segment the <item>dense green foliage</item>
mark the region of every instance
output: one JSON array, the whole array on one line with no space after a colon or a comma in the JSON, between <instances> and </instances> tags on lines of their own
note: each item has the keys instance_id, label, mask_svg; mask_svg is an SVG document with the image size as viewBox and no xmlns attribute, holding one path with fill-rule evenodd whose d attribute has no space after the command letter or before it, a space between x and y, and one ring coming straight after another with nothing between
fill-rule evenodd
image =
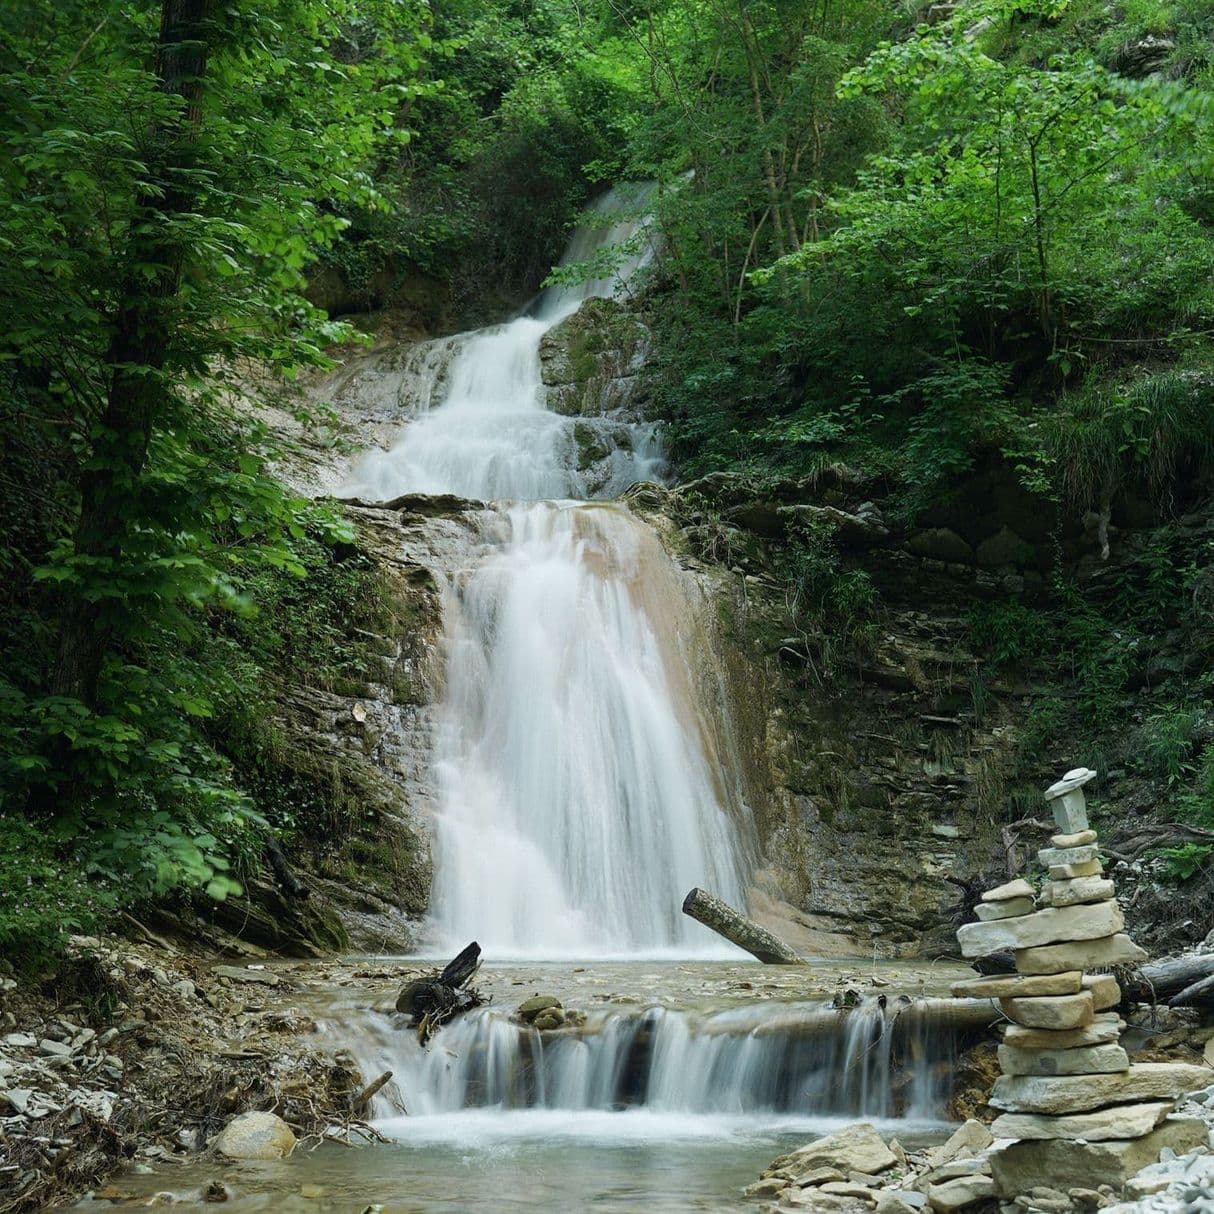
<instances>
[{"instance_id":1,"label":"dense green foliage","mask_svg":"<svg viewBox=\"0 0 1214 1214\"><path fill-rule=\"evenodd\" d=\"M346 542L350 527L330 511L296 501L265 470L266 436L252 408L232 408L254 359L274 392L300 366L323 362L322 346L341 333L303 300L304 270L344 227L343 208L371 206L377 194L369 171L382 141L404 137L397 121L407 101L428 91L419 74L429 15L423 7L397 3L282 3L46 4L34 1L3 10L0 68L0 292L7 322L0 338L0 423L5 447L3 589L0 593L0 850L5 868L0 904L0 945L12 953L43 950L100 910L185 884L220 898L239 888L231 867L251 847L260 819L216 742L215 721L258 687L258 663L280 655L249 646L247 663L228 663L214 645L214 612L254 613L266 575L297 577L326 562L307 535Z\"/></svg>"}]
</instances>

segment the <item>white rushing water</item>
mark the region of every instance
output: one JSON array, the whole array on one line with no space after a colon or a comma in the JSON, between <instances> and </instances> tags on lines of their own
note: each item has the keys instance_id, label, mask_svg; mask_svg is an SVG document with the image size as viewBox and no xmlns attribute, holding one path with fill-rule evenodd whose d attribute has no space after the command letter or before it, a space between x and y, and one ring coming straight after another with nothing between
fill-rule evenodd
<instances>
[{"instance_id":1,"label":"white rushing water","mask_svg":"<svg viewBox=\"0 0 1214 1214\"><path fill-rule=\"evenodd\" d=\"M571 241L561 264L616 262L614 273L573 286L548 288L526 314L506 324L424 346L397 374L419 410L390 449L363 456L345 488L346 495L384 501L405 493L451 493L501 504L486 519L486 542L471 568L452 579L445 616L446 687L435 746L436 860L429 945L444 951L476 938L493 958L642 955L728 955L734 950L680 913L684 894L698 884L736 903L744 897L736 792L699 693L707 646L685 584L650 528L621 505L588 505L579 468L574 426L588 424L546 410L539 340L589 298L616 295L653 254L644 219L635 212L647 195L643 189L605 195ZM656 472L661 456L648 427L633 423L611 452L606 492L616 493Z\"/></svg>"},{"instance_id":2,"label":"white rushing water","mask_svg":"<svg viewBox=\"0 0 1214 1214\"><path fill-rule=\"evenodd\" d=\"M539 349L543 335L575 312L587 298L616 296L653 255L645 217L637 213L649 196L646 186L629 190L608 192L592 208L593 222L575 232L560 265L591 263L606 249L620 248L619 262L611 276L544 290L527 314L501 325L422 345L418 359L406 365L397 382L408 389L416 415L390 450L366 453L356 464L343 487L342 495L384 501L404 493L451 493L483 501L582 498L590 496L578 468L577 421L546 410ZM612 474L599 495L613 497L635 481L651 478L661 465L661 454L650 425L629 425L630 443L612 454Z\"/></svg>"},{"instance_id":3,"label":"white rushing water","mask_svg":"<svg viewBox=\"0 0 1214 1214\"><path fill-rule=\"evenodd\" d=\"M722 951L714 937L679 911L683 894L700 884L735 902L742 897L736 829L724 809L709 721L700 718L691 658L683 646L695 637L685 589L653 532L622 507L547 503L512 507L498 520L506 534L455 590L447 614L447 687L437 747L439 806L433 922L446 948L476 938L493 958L628 955L665 949L685 955Z\"/></svg>"},{"instance_id":4,"label":"white rushing water","mask_svg":"<svg viewBox=\"0 0 1214 1214\"><path fill-rule=\"evenodd\" d=\"M582 1029L541 1033L488 1008L455 1020L424 1050L389 1017L368 1017L353 1036L344 1024L341 1039L355 1054L365 1075L393 1070L395 1086L384 1089L374 1110L381 1119L406 1112L413 1119L443 1117L465 1110L493 1109L514 1114L559 1109L576 1114L645 1110L653 1128L685 1126L688 1118L743 1115L771 1119L801 1115L939 1120L949 1097L955 1068L956 1040L951 1030L930 1024L901 1004L871 999L848 1011L810 1004L756 1005L702 1013L653 1007L631 1012L591 1012Z\"/></svg>"}]
</instances>

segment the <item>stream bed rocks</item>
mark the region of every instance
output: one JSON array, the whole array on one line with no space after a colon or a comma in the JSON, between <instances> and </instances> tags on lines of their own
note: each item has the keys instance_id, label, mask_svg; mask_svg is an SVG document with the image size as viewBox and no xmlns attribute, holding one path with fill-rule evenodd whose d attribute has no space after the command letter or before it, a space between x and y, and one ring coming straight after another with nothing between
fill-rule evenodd
<instances>
[{"instance_id":1,"label":"stream bed rocks","mask_svg":"<svg viewBox=\"0 0 1214 1214\"><path fill-rule=\"evenodd\" d=\"M119 1167L148 1168L199 1155L217 1135L241 1159L255 1146L246 1130L280 1158L296 1135L318 1137L358 1122L350 1102L363 1085L356 1067L319 1048L310 1018L290 1006L293 983L284 972L211 965L168 944L146 945L112 937L74 937L51 1001L14 984L0 998L0 1210L34 1210L98 1184ZM234 1117L237 1130L220 1134Z\"/></svg>"}]
</instances>

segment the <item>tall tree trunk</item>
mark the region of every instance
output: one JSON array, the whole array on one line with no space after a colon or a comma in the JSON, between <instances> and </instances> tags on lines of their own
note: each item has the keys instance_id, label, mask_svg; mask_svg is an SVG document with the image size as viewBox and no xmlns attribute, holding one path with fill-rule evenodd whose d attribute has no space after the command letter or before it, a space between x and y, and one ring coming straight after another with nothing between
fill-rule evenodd
<instances>
[{"instance_id":1,"label":"tall tree trunk","mask_svg":"<svg viewBox=\"0 0 1214 1214\"><path fill-rule=\"evenodd\" d=\"M75 535L75 552L103 571L105 562L122 560L126 530L145 463L158 409L165 391L161 378L173 329L170 304L179 292L185 248L171 220L193 209L186 172L193 162L212 27L209 20L213 0L164 0L154 69L162 92L185 102L181 116L149 131L149 186L136 201L127 248L128 271L120 291L106 362L111 371L105 407L95 428L91 457L81 477L79 517ZM114 635L113 605L103 607L94 597L76 592L65 602L51 687L52 693L96 704L100 674ZM154 266L150 277L140 272Z\"/></svg>"}]
</instances>

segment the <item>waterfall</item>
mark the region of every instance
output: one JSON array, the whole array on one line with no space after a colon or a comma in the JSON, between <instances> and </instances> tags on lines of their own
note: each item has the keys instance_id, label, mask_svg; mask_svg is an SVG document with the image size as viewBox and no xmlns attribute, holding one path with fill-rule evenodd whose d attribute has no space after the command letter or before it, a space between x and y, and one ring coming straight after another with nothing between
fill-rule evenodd
<instances>
[{"instance_id":1,"label":"waterfall","mask_svg":"<svg viewBox=\"0 0 1214 1214\"><path fill-rule=\"evenodd\" d=\"M561 265L595 261L595 254L621 245L625 250L612 276L592 279L575 286L552 286L541 293L527 314L501 325L428 344L426 354L387 376L388 389L404 396L402 411L416 415L390 450L368 452L357 461L342 489L343 495L384 501L403 493L449 493L484 501L585 498L590 496L579 470L575 421L546 410L539 353L542 335L568 317L588 298L616 296L652 256L645 219L634 214L648 196L647 187L630 191L609 191L592 207L593 222L575 232ZM613 474L598 496L614 497L635 481L651 478L661 464L661 453L650 426L633 423L627 449L613 452Z\"/></svg>"},{"instance_id":2,"label":"waterfall","mask_svg":"<svg viewBox=\"0 0 1214 1214\"><path fill-rule=\"evenodd\" d=\"M447 688L437 743L439 803L433 921L446 946L478 938L490 956L600 956L666 949L688 954L718 947L705 930L679 913L682 894L699 883L734 901L742 897L735 826L722 806L727 792L716 781L711 724L700 716L688 643L697 641L685 589L653 532L619 505L544 504L509 507L499 518L506 536L453 591L448 614Z\"/></svg>"},{"instance_id":3,"label":"waterfall","mask_svg":"<svg viewBox=\"0 0 1214 1214\"><path fill-rule=\"evenodd\" d=\"M377 1100L375 1116L434 1116L475 1109L601 1112L640 1108L654 1114L852 1117L939 1119L951 1095L957 1049L956 1031L916 1014L915 1007L873 998L848 1011L812 1004L740 1007L705 1013L654 1007L637 1011L591 1013L582 1027L542 1033L486 1008L451 1023L424 1048L388 1016L369 1016L356 1027L342 1025L342 1037L367 1075L392 1069L395 1081Z\"/></svg>"},{"instance_id":4,"label":"waterfall","mask_svg":"<svg viewBox=\"0 0 1214 1214\"><path fill-rule=\"evenodd\" d=\"M603 274L578 285L548 287L524 315L502 325L427 344L370 385L376 393L407 392L404 429L389 450L367 453L353 466L344 493L383 501L403 493L449 493L500 504L486 513L486 541L471 567L451 577L445 615L446 680L434 752L436 872L432 894L430 944L442 949L478 939L493 958L627 955L730 955L735 951L679 913L685 892L699 884L734 902L743 900L743 852L737 822L746 820L698 692L708 647L689 590L651 529L619 504L585 504L588 488L579 471L575 423L546 409L539 350L541 337L589 298L617 295L653 254L642 209L649 187L606 194L571 241L561 265L588 262ZM631 422L611 452L606 496L654 474L662 457L650 427Z\"/></svg>"}]
</instances>

